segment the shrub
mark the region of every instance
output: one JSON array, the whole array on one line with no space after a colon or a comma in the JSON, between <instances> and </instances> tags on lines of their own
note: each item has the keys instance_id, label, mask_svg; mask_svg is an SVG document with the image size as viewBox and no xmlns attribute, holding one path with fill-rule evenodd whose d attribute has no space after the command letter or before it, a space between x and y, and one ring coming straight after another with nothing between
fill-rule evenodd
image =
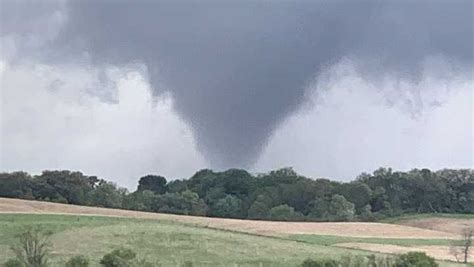
<instances>
[{"instance_id":1,"label":"shrub","mask_svg":"<svg viewBox=\"0 0 474 267\"><path fill-rule=\"evenodd\" d=\"M47 233L38 228L29 228L28 230L18 236L19 240L19 244L12 247L12 249L16 255L18 261L27 266L42 267L47 265L51 244L49 241L49 233Z\"/></svg>"},{"instance_id":2,"label":"shrub","mask_svg":"<svg viewBox=\"0 0 474 267\"><path fill-rule=\"evenodd\" d=\"M121 248L113 251L103 256L103 257L100 262L101 265L105 267L128 267L133 266L133 259L135 259L136 255L136 253L129 249Z\"/></svg>"},{"instance_id":3,"label":"shrub","mask_svg":"<svg viewBox=\"0 0 474 267\"><path fill-rule=\"evenodd\" d=\"M152 263L147 261L143 259L138 261L137 261L135 265L135 266L140 267L159 267L162 265L158 263Z\"/></svg>"},{"instance_id":4,"label":"shrub","mask_svg":"<svg viewBox=\"0 0 474 267\"><path fill-rule=\"evenodd\" d=\"M333 260L323 259L318 260L306 259L301 265L301 267L339 267L340 265L337 261Z\"/></svg>"},{"instance_id":5,"label":"shrub","mask_svg":"<svg viewBox=\"0 0 474 267\"><path fill-rule=\"evenodd\" d=\"M5 267L24 267L24 265L20 260L16 259L11 259L7 261L2 265Z\"/></svg>"},{"instance_id":6,"label":"shrub","mask_svg":"<svg viewBox=\"0 0 474 267\"><path fill-rule=\"evenodd\" d=\"M86 257L81 255L77 255L69 259L66 264L66 267L88 267L89 265L89 261Z\"/></svg>"},{"instance_id":7,"label":"shrub","mask_svg":"<svg viewBox=\"0 0 474 267\"><path fill-rule=\"evenodd\" d=\"M438 265L435 261L435 259L427 255L423 252L408 252L410 253L403 254L397 257L396 261L395 262L395 267L437 267Z\"/></svg>"},{"instance_id":8,"label":"shrub","mask_svg":"<svg viewBox=\"0 0 474 267\"><path fill-rule=\"evenodd\" d=\"M385 257L379 256L381 257L371 254L373 255L363 256L354 256L350 255L344 256L341 258L339 266L342 267L393 267L393 261L391 257Z\"/></svg>"},{"instance_id":9,"label":"shrub","mask_svg":"<svg viewBox=\"0 0 474 267\"><path fill-rule=\"evenodd\" d=\"M300 266L303 267L394 267L393 262L391 258L387 257L376 257L375 255L361 256L356 256L348 255L343 257L339 260L323 259L316 260L308 259L303 262ZM425 265L410 265L410 267L425 267ZM426 265L426 267L430 267L430 265Z\"/></svg>"}]
</instances>

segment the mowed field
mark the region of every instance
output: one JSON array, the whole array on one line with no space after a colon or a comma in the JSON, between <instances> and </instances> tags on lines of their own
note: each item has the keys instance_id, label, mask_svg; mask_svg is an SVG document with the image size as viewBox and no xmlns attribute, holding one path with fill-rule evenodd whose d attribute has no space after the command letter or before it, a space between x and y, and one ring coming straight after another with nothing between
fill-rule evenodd
<instances>
[{"instance_id":1,"label":"mowed field","mask_svg":"<svg viewBox=\"0 0 474 267\"><path fill-rule=\"evenodd\" d=\"M417 218L408 218L395 223L315 223L257 221L184 216L88 207L33 201L0 198L0 263L13 256L9 248L15 243L15 235L31 225L38 225L52 232L51 240L53 244L52 263L60 267L70 256L80 254L87 255L96 266L101 256L117 247L128 247L137 252L139 257L154 262L160 262L162 266L179 266L188 261L197 266L296 266L307 258L338 258L345 255L359 255L377 252L386 253L401 253L409 251L424 251L440 260L454 260L449 252L449 247L459 236L460 225L474 226L474 217L456 218L443 217L443 227L424 227L426 220L439 218L424 218L421 225L415 224ZM457 266L447 261L441 261L442 266Z\"/></svg>"}]
</instances>

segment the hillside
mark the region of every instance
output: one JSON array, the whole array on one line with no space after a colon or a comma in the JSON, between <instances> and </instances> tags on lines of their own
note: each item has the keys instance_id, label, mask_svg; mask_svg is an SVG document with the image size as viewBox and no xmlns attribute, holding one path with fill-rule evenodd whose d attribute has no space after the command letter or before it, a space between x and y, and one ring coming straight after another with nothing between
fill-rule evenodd
<instances>
[{"instance_id":1,"label":"hillside","mask_svg":"<svg viewBox=\"0 0 474 267\"><path fill-rule=\"evenodd\" d=\"M140 250L139 255L153 255L151 259L174 266L193 259L196 266L232 264L243 266L294 266L308 257L327 257L334 258L350 254L354 255L368 253L363 251L387 253L403 253L409 251L423 251L440 260L454 260L449 251L449 245L459 236L449 227L437 230L423 229L424 223L417 227L390 223L363 223L359 222L339 223L285 222L241 220L165 214L81 206L35 201L0 198L0 221L2 225L0 248L5 252L0 255L0 261L12 256L8 249L14 240L13 235L26 225L37 224L54 230L55 260L61 262L68 258L71 253L80 253L95 258L120 244ZM453 226L458 225L456 219L443 218L451 221ZM450 266L448 262L441 262L443 266ZM66 245L73 247L67 250L63 249ZM467 219L470 224L474 221Z\"/></svg>"},{"instance_id":2,"label":"hillside","mask_svg":"<svg viewBox=\"0 0 474 267\"><path fill-rule=\"evenodd\" d=\"M71 205L55 203L36 201L0 198L0 212L7 213L28 213L51 214L93 215L108 216L113 216L130 218L153 219L168 221L174 221L212 228L266 235L307 234L343 236L374 238L441 239L456 239L458 236L452 233L418 228L410 226L382 223L350 222L334 222L326 223L304 222L283 222L248 220L215 218L166 214L134 211L93 207Z\"/></svg>"},{"instance_id":3,"label":"hillside","mask_svg":"<svg viewBox=\"0 0 474 267\"><path fill-rule=\"evenodd\" d=\"M439 231L448 232L458 234L462 233L465 228L474 229L474 214L442 215L444 214L434 214L430 215L406 216L393 221L398 224Z\"/></svg>"},{"instance_id":4,"label":"hillside","mask_svg":"<svg viewBox=\"0 0 474 267\"><path fill-rule=\"evenodd\" d=\"M52 267L59 266L63 267L66 260L75 255L84 255L91 260L93 266L99 266L99 260L105 254L115 249L122 247L130 248L137 253L137 257L167 267L189 266L185 262L190 262L195 266L296 266L307 258L319 258L323 257L336 258L350 253L359 255L363 252L317 245L281 239L190 226L178 223L141 219L117 218L98 216L56 215L32 214L0 214L0 264L15 256L10 248L16 241L15 235L20 234L25 226L40 225L44 229L52 232L51 241L53 246L50 259Z\"/></svg>"}]
</instances>

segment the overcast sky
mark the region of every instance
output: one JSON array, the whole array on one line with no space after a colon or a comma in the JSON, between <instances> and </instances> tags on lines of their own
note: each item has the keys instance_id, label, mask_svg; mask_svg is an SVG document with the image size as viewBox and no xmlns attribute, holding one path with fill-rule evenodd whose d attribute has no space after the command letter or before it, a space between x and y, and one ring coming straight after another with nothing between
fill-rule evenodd
<instances>
[{"instance_id":1,"label":"overcast sky","mask_svg":"<svg viewBox=\"0 0 474 267\"><path fill-rule=\"evenodd\" d=\"M200 168L246 168L254 173L292 165L302 175L348 180L381 166L405 170L412 168L472 168L474 147L473 86L473 1L243 1L178 1L26 1L0 0L0 26L1 123L0 171L22 170L37 173L45 169L72 169L99 176L133 189L139 176L151 173L164 175L170 179L187 178Z\"/></svg>"}]
</instances>

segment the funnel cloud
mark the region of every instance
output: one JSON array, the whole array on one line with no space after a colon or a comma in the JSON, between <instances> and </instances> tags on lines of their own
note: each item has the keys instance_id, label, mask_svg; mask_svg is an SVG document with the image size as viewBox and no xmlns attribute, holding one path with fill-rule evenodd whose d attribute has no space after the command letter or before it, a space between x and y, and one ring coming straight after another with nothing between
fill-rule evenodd
<instances>
[{"instance_id":1,"label":"funnel cloud","mask_svg":"<svg viewBox=\"0 0 474 267\"><path fill-rule=\"evenodd\" d=\"M472 73L473 61L473 1L448 1L179 1L63 1L47 3L2 1L2 37L16 35L16 49L23 52L11 58L11 62L28 58L47 63L61 65L80 64L84 61L97 67L143 64L142 73L147 78L154 96L169 94L173 99L173 108L191 129L198 149L213 166L218 168L237 167L253 167L275 130L289 117L303 108L315 89L314 82L324 70L347 58L354 62L358 73L368 82L376 84L386 76L415 84L420 81L426 59L433 56L442 56L462 72ZM114 101L112 96L98 90L97 94L105 101ZM40 36L33 40L23 36ZM58 29L50 27L52 22Z\"/></svg>"}]
</instances>

